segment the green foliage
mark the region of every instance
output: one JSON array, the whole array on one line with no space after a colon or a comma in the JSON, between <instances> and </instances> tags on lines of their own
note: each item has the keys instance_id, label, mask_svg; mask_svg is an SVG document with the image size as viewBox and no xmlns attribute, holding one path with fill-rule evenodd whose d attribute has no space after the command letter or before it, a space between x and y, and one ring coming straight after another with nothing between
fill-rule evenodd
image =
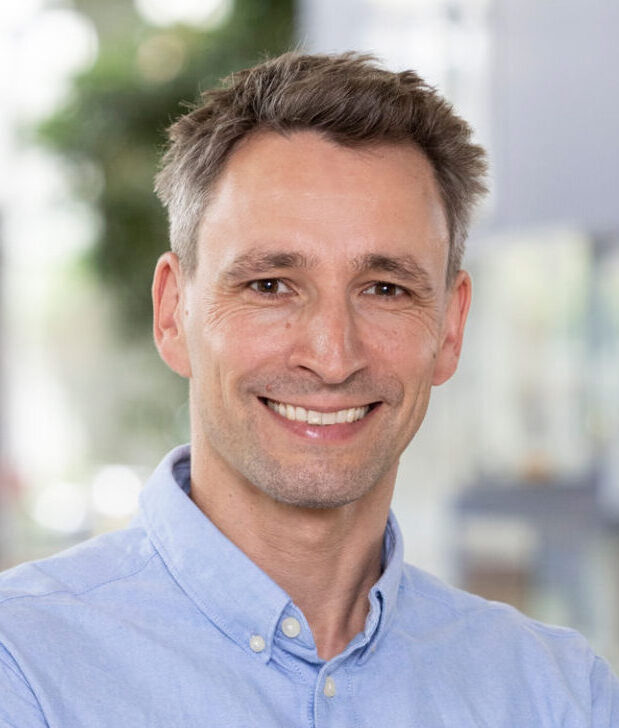
<instances>
[{"instance_id":1,"label":"green foliage","mask_svg":"<svg viewBox=\"0 0 619 728\"><path fill-rule=\"evenodd\" d=\"M98 59L90 70L75 79L73 93L70 102L40 127L40 138L75 165L76 193L94 204L102 219L101 233L88 259L116 301L121 329L133 336L150 331L150 284L156 257L168 247L167 221L152 188L159 157L165 142L165 128L197 97L198 93L232 71L253 64L265 54L273 55L290 48L293 36L293 0L237 0L229 19L215 30L203 31L181 26L165 29L150 27L136 15L130 0L103 3L82 0L77 7L92 18L98 30L100 43ZM99 175L104 184L93 185ZM92 175L93 165L102 174Z\"/></svg>"}]
</instances>

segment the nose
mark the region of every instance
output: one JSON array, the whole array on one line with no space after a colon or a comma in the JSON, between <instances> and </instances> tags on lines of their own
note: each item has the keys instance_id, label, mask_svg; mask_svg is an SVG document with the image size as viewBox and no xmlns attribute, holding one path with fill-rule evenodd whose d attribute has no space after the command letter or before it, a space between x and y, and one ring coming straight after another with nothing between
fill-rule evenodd
<instances>
[{"instance_id":1,"label":"nose","mask_svg":"<svg viewBox=\"0 0 619 728\"><path fill-rule=\"evenodd\" d=\"M334 300L330 298L317 302L307 307L295 326L294 344L289 361L291 367L299 367L311 371L326 384L341 384L366 366L367 360L365 349L351 305L347 300Z\"/></svg>"}]
</instances>

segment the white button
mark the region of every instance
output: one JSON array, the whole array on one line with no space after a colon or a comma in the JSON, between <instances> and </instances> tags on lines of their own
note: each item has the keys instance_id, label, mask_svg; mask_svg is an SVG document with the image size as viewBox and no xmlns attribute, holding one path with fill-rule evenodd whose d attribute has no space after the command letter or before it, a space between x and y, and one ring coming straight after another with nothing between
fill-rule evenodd
<instances>
[{"instance_id":1,"label":"white button","mask_svg":"<svg viewBox=\"0 0 619 728\"><path fill-rule=\"evenodd\" d=\"M335 681L330 676L326 678L323 691L326 697L334 697L336 693L336 688Z\"/></svg>"},{"instance_id":2,"label":"white button","mask_svg":"<svg viewBox=\"0 0 619 728\"><path fill-rule=\"evenodd\" d=\"M289 617L284 619L281 625L282 632L289 638L295 638L300 634L301 630L301 626L299 622L295 617Z\"/></svg>"},{"instance_id":3,"label":"white button","mask_svg":"<svg viewBox=\"0 0 619 728\"><path fill-rule=\"evenodd\" d=\"M259 635L251 635L249 642L250 647L255 653L261 652L265 649L266 645L265 641L263 637Z\"/></svg>"}]
</instances>

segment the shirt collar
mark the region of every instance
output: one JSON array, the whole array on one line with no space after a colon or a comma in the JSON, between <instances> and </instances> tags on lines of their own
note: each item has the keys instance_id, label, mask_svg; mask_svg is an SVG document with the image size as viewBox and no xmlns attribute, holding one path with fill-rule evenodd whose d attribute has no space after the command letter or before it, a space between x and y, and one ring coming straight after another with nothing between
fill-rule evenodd
<instances>
[{"instance_id":1,"label":"shirt collar","mask_svg":"<svg viewBox=\"0 0 619 728\"><path fill-rule=\"evenodd\" d=\"M366 622L364 634L365 648L362 653L360 661L366 660L381 638L387 632L395 614L403 567L403 541L401 532L394 514L390 512L385 531L383 543L383 572L378 580L369 592L370 609Z\"/></svg>"},{"instance_id":2,"label":"shirt collar","mask_svg":"<svg viewBox=\"0 0 619 728\"><path fill-rule=\"evenodd\" d=\"M250 646L251 636L261 636L267 646L258 654L265 662L270 659L275 631L284 611L291 605L291 598L237 547L219 531L189 498L190 474L190 447L186 445L174 449L164 458L149 480L140 496L140 513L149 536L173 578L204 614L223 632L245 650L254 654ZM384 572L369 593L370 608L361 642L365 646L376 641L389 625L396 605L402 570L403 552L401 534L394 516L390 514L385 533L383 552Z\"/></svg>"}]
</instances>

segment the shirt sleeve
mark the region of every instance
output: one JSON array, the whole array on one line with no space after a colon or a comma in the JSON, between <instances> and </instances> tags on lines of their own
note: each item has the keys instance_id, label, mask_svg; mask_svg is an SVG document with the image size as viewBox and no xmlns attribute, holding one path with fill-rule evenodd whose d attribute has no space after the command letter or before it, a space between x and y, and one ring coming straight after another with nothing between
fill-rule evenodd
<instances>
[{"instance_id":1,"label":"shirt sleeve","mask_svg":"<svg viewBox=\"0 0 619 728\"><path fill-rule=\"evenodd\" d=\"M591 691L592 699L591 728L613 728L619 725L619 681L612 671L608 663L601 658L596 656L591 673Z\"/></svg>"},{"instance_id":2,"label":"shirt sleeve","mask_svg":"<svg viewBox=\"0 0 619 728\"><path fill-rule=\"evenodd\" d=\"M37 700L16 662L7 650L0 643L0 728L49 728Z\"/></svg>"}]
</instances>

